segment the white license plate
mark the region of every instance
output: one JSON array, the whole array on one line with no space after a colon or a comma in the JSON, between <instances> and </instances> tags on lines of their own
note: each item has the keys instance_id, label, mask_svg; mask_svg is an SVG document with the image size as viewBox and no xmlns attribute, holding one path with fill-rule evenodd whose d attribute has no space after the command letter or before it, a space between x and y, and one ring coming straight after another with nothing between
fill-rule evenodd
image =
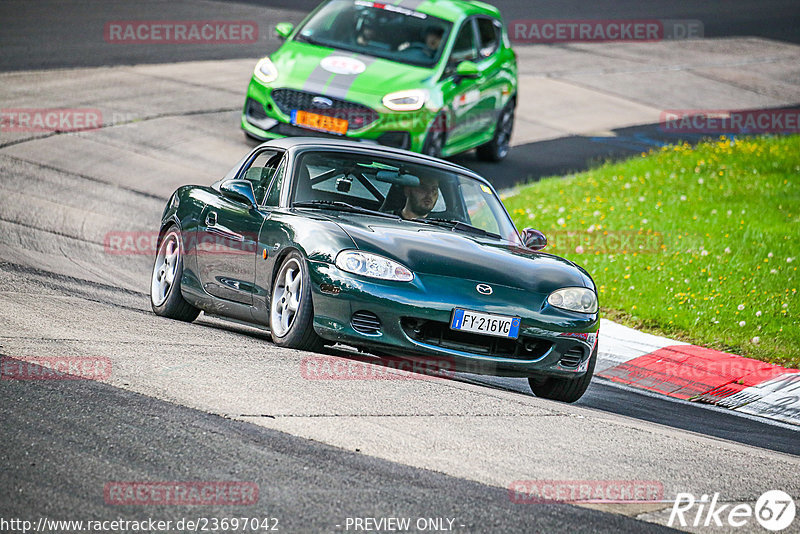
<instances>
[{"instance_id":1,"label":"white license plate","mask_svg":"<svg viewBox=\"0 0 800 534\"><path fill-rule=\"evenodd\" d=\"M453 312L450 329L515 339L519 336L520 319L521 318L473 311L456 308Z\"/></svg>"}]
</instances>

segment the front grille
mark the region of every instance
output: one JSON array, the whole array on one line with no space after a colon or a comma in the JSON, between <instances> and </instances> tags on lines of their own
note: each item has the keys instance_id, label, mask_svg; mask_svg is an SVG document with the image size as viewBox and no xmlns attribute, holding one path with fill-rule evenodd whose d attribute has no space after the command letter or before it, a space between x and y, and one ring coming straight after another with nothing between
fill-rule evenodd
<instances>
[{"instance_id":1,"label":"front grille","mask_svg":"<svg viewBox=\"0 0 800 534\"><path fill-rule=\"evenodd\" d=\"M293 110L302 110L327 116L348 120L348 130L355 130L363 128L375 122L380 116L377 112L366 106L348 101L317 94L289 89L276 89L271 92L271 97L283 114L290 115ZM324 107L312 101L317 97L323 97L332 103L330 107Z\"/></svg>"},{"instance_id":2,"label":"front grille","mask_svg":"<svg viewBox=\"0 0 800 534\"><path fill-rule=\"evenodd\" d=\"M406 334L413 340L429 345L466 352L527 360L537 359L545 355L552 348L552 343L541 339L529 337L522 337L516 340L452 330L447 323L435 321L428 321L412 318L402 318L401 325Z\"/></svg>"},{"instance_id":3,"label":"front grille","mask_svg":"<svg viewBox=\"0 0 800 534\"><path fill-rule=\"evenodd\" d=\"M351 318L351 325L355 331L364 334L371 335L380 334L381 323L379 318L374 313L366 311L356 311Z\"/></svg>"},{"instance_id":4,"label":"front grille","mask_svg":"<svg viewBox=\"0 0 800 534\"><path fill-rule=\"evenodd\" d=\"M574 346L562 355L560 362L561 367L576 368L580 363L583 357L584 351L582 347L578 346Z\"/></svg>"}]
</instances>

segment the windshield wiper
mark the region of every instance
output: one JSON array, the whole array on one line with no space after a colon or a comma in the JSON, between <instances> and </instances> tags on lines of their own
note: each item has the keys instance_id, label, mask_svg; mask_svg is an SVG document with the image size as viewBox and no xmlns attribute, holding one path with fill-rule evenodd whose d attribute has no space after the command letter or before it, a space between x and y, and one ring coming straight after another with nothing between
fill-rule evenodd
<instances>
[{"instance_id":1,"label":"windshield wiper","mask_svg":"<svg viewBox=\"0 0 800 534\"><path fill-rule=\"evenodd\" d=\"M415 218L411 221L450 228L466 232L494 238L501 239L500 235L485 230L457 220L440 218Z\"/></svg>"},{"instance_id":2,"label":"windshield wiper","mask_svg":"<svg viewBox=\"0 0 800 534\"><path fill-rule=\"evenodd\" d=\"M377 211L353 205L339 201L313 200L305 201L294 202L293 207L331 209L337 210L383 217L395 219L399 219L400 217L394 214Z\"/></svg>"}]
</instances>

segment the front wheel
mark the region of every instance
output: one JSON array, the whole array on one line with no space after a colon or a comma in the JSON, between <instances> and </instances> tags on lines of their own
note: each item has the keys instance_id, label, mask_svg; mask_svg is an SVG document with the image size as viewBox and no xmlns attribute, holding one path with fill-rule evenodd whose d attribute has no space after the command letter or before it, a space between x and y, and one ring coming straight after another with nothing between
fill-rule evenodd
<instances>
[{"instance_id":1,"label":"front wheel","mask_svg":"<svg viewBox=\"0 0 800 534\"><path fill-rule=\"evenodd\" d=\"M443 114L439 114L434 120L427 133L422 151L423 154L441 159L446 140L446 116Z\"/></svg>"},{"instance_id":2,"label":"front wheel","mask_svg":"<svg viewBox=\"0 0 800 534\"><path fill-rule=\"evenodd\" d=\"M490 142L476 148L476 152L478 159L485 161L496 162L502 161L507 156L509 151L511 134L513 129L515 108L513 99L504 107L499 116L495 130L495 134Z\"/></svg>"},{"instance_id":3,"label":"front wheel","mask_svg":"<svg viewBox=\"0 0 800 534\"><path fill-rule=\"evenodd\" d=\"M596 345L589 360L588 368L585 374L578 378L548 377L529 377L529 384L534 394L538 397L569 403L575 402L581 398L588 387L594 372L597 356L597 347Z\"/></svg>"},{"instance_id":4,"label":"front wheel","mask_svg":"<svg viewBox=\"0 0 800 534\"><path fill-rule=\"evenodd\" d=\"M300 350L315 351L322 348L323 342L313 329L313 305L311 295L310 280L305 259L299 252L291 252L282 263L273 284L270 302L270 324L271 336L274 343L280 346Z\"/></svg>"},{"instance_id":5,"label":"front wheel","mask_svg":"<svg viewBox=\"0 0 800 534\"><path fill-rule=\"evenodd\" d=\"M191 305L183 298L180 288L183 271L182 250L182 241L179 229L175 226L171 226L166 232L160 242L152 271L150 292L152 309L157 315L183 321L190 322L198 317L200 310Z\"/></svg>"}]
</instances>

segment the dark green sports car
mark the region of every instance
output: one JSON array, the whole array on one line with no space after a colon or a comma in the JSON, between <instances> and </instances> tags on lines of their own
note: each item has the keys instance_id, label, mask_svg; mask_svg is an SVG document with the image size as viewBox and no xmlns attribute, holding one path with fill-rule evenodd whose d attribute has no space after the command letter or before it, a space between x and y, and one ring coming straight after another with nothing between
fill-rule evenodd
<instances>
[{"instance_id":1,"label":"dark green sports car","mask_svg":"<svg viewBox=\"0 0 800 534\"><path fill-rule=\"evenodd\" d=\"M397 149L344 141L309 138L288 138L266 142L250 152L221 180L209 186L182 186L172 195L163 214L151 286L152 308L159 315L187 321L195 320L200 311L268 327L276 345L312 351L338 342L384 355L420 362L445 362L452 370L528 378L535 395L570 402L579 399L589 384L597 357L598 303L594 282L586 271L565 259L539 251L547 242L541 233L527 228L520 235L490 183L473 172L442 160Z\"/></svg>"}]
</instances>

